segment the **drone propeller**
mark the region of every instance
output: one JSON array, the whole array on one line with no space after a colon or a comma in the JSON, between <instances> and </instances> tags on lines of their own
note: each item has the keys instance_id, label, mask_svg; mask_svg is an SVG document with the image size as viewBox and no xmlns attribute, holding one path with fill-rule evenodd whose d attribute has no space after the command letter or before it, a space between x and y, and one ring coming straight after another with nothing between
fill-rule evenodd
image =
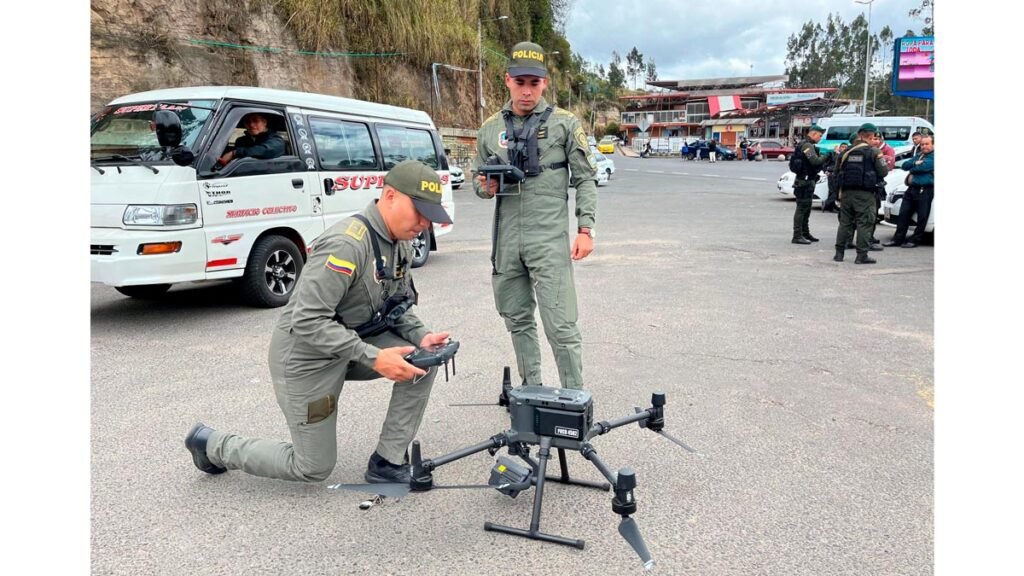
<instances>
[{"instance_id":1,"label":"drone propeller","mask_svg":"<svg viewBox=\"0 0 1024 576\"><path fill-rule=\"evenodd\" d=\"M409 483L373 483L371 484L336 484L330 485L326 488L333 490L345 490L361 492L379 495L384 497L401 498L406 496L412 491ZM432 485L430 489L501 489L507 487L507 484L495 485L484 484L482 485Z\"/></svg>"},{"instance_id":2,"label":"drone propeller","mask_svg":"<svg viewBox=\"0 0 1024 576\"><path fill-rule=\"evenodd\" d=\"M640 557L644 564L644 568L649 570L654 566L654 562L639 531L637 524L630 516L636 512L637 506L633 491L636 486L636 479L635 472L628 466L620 469L616 475L612 507L614 512L622 516L622 520L619 525L618 531Z\"/></svg>"},{"instance_id":3,"label":"drone propeller","mask_svg":"<svg viewBox=\"0 0 1024 576\"><path fill-rule=\"evenodd\" d=\"M623 518L618 527L619 533L636 552L640 557L643 563L645 569L650 570L655 564L640 533L637 523L633 518L627 516Z\"/></svg>"},{"instance_id":4,"label":"drone propeller","mask_svg":"<svg viewBox=\"0 0 1024 576\"><path fill-rule=\"evenodd\" d=\"M640 421L638 425L642 428L647 428L656 433L664 437L688 451L688 452L700 455L697 450L691 447L681 440L668 433L663 430L664 422L663 412L658 419L651 418L647 421ZM635 413L641 413L645 411L638 407L634 407ZM661 410L661 406L656 404L656 409ZM660 402L664 402L663 396Z\"/></svg>"}]
</instances>

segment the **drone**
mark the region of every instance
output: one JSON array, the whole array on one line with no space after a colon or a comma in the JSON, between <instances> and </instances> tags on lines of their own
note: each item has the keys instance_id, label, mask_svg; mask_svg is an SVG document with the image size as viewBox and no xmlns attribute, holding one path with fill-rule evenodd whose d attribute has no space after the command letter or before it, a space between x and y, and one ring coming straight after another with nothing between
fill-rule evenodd
<instances>
[{"instance_id":1,"label":"drone","mask_svg":"<svg viewBox=\"0 0 1024 576\"><path fill-rule=\"evenodd\" d=\"M400 498L412 492L423 492L441 488L492 488L514 499L523 491L535 486L531 523L528 530L486 522L483 530L502 533L584 549L585 541L541 532L540 523L545 483L549 481L586 487L604 491L613 490L612 511L622 517L617 530L639 556L645 569L651 569L655 564L632 515L638 511L634 491L637 485L635 470L626 465L614 473L598 455L590 440L614 429L634 423L666 438L693 454L696 450L664 431L664 409L666 398L664 392L653 392L649 409L634 408L634 414L609 421L593 422L593 398L589 391L530 385L511 387L510 367L504 367L502 389L496 405L505 407L511 418L511 428L481 442L435 458L423 459L419 440L413 440L411 450L411 478L409 483L355 484L334 484L327 488L359 491L374 494L374 499L361 503L360 508L367 509L382 501L384 497ZM467 485L449 486L435 485L433 474L439 467L483 451L495 456L501 448L507 448L508 456L498 456L486 485ZM609 482L590 482L570 478L566 460L566 450L576 450L599 471ZM547 468L554 448L557 452L561 475L548 477ZM537 457L531 456L532 446L539 446ZM461 404L460 406L491 406L495 404Z\"/></svg>"}]
</instances>

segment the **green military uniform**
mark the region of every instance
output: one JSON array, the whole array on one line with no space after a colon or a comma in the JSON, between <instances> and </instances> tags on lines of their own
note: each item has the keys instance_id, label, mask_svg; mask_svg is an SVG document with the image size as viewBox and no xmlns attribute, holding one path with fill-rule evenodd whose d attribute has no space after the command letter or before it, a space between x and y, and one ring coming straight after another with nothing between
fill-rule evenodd
<instances>
[{"instance_id":1,"label":"green military uniform","mask_svg":"<svg viewBox=\"0 0 1024 576\"><path fill-rule=\"evenodd\" d=\"M793 234L792 239L794 243L805 243L818 240L811 235L809 229L809 219L812 208L813 196L818 180L818 175L830 157L826 154L820 154L814 142L810 140L805 140L798 145L796 153L802 155L803 161L803 169L796 176L794 187L794 193L797 204L793 222ZM812 130L824 131L816 126L812 126Z\"/></svg>"},{"instance_id":2,"label":"green military uniform","mask_svg":"<svg viewBox=\"0 0 1024 576\"><path fill-rule=\"evenodd\" d=\"M371 380L383 377L372 369L380 348L418 345L429 332L411 310L402 315L391 329L378 335L359 338L354 328L370 320L388 295L406 294L416 300L410 265L413 255L410 242L392 240L375 200L361 214L370 223L369 228L353 216L340 221L316 239L297 286L272 335L269 351L269 365L276 396L291 433L292 443L248 438L215 430L210 436L205 451L212 464L261 476L298 481L321 481L327 478L335 466L337 455L336 427L338 398L346 380ZM402 463L408 446L420 426L436 374L436 367L414 381L395 382L376 452L391 463ZM385 268L393 278L378 280L370 235L376 236Z\"/></svg>"},{"instance_id":3,"label":"green military uniform","mask_svg":"<svg viewBox=\"0 0 1024 576\"><path fill-rule=\"evenodd\" d=\"M842 261L847 243L853 235L856 226L856 249L859 262L873 263L867 256L876 215L875 187L852 186L845 184L844 172L853 168L848 162L852 154L868 149L867 156L873 160L873 171L880 181L888 174L888 166L880 151L869 144L861 133L868 131L872 133L878 129L871 124L864 124L858 131L858 137L854 139L850 147L837 161L837 169L840 185L840 221L836 241L836 261Z\"/></svg>"},{"instance_id":4,"label":"green military uniform","mask_svg":"<svg viewBox=\"0 0 1024 576\"><path fill-rule=\"evenodd\" d=\"M541 358L535 316L538 301L545 334L554 354L561 386L565 388L582 388L582 337L577 326L578 310L570 252L568 189L570 185L576 188L576 216L578 227L594 229L598 189L594 180L597 165L579 120L570 112L555 107L546 122L539 126L537 141L541 172L517 184L508 184L505 191L514 195L496 195L492 245L492 284L496 307L510 333L520 376L525 384L542 385ZM511 100L506 103L502 111L488 118L478 132L476 169L493 155L505 162L509 162L505 115L509 115L516 131L532 117L545 111L549 105L542 97L532 112L522 117L514 115ZM477 194L483 198L491 198L485 189L474 179ZM514 56L509 71L513 75L514 66L525 63ZM528 74L542 76L542 70Z\"/></svg>"}]
</instances>

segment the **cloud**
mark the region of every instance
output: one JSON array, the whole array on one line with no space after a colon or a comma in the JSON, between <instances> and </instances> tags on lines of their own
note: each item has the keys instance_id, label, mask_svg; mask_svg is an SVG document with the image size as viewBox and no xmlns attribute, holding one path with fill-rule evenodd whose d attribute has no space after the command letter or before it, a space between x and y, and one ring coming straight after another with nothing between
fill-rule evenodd
<instances>
[{"instance_id":1,"label":"cloud","mask_svg":"<svg viewBox=\"0 0 1024 576\"><path fill-rule=\"evenodd\" d=\"M806 0L796 2L780 0L643 0L636 2L617 0L575 0L566 23L566 35L574 52L593 62L607 65L614 49L623 58L635 45L646 60L654 58L660 80L672 80L751 75L784 74L787 39L809 21L824 22L830 13L838 13L847 24L864 12L865 7L852 1ZM910 10L920 6L920 0L876 0L872 6L871 31L876 34L888 24L898 36L908 29L919 30L925 24L906 15Z\"/></svg>"}]
</instances>

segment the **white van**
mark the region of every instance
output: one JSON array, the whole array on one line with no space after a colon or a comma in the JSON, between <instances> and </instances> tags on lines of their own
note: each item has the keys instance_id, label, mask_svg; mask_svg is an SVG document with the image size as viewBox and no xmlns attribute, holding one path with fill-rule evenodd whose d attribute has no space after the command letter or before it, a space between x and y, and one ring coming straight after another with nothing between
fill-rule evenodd
<instances>
[{"instance_id":1,"label":"white van","mask_svg":"<svg viewBox=\"0 0 1024 576\"><path fill-rule=\"evenodd\" d=\"M93 116L91 134L91 279L135 298L162 295L173 283L237 279L244 299L254 306L275 307L287 303L314 239L333 223L361 210L379 195L387 169L410 157L434 167L444 184L442 203L449 216L455 217L448 165L441 139L429 115L421 111L325 95L248 87L190 87L145 92L118 98ZM258 111L285 143L284 155L271 159L237 158L223 164L218 161L243 133L243 116ZM436 225L414 241L416 267L423 265L436 245L436 238L451 231L451 225Z\"/></svg>"},{"instance_id":2,"label":"white van","mask_svg":"<svg viewBox=\"0 0 1024 576\"><path fill-rule=\"evenodd\" d=\"M913 146L912 134L921 128L927 128L934 131L934 126L926 120L916 117L895 117L875 116L871 117L857 116L837 115L829 118L819 119L818 124L827 130L818 145L821 150L830 150L843 142L849 142L856 134L859 127L865 123L871 123L878 127L882 134L884 140L895 149L899 149L904 146Z\"/></svg>"}]
</instances>

